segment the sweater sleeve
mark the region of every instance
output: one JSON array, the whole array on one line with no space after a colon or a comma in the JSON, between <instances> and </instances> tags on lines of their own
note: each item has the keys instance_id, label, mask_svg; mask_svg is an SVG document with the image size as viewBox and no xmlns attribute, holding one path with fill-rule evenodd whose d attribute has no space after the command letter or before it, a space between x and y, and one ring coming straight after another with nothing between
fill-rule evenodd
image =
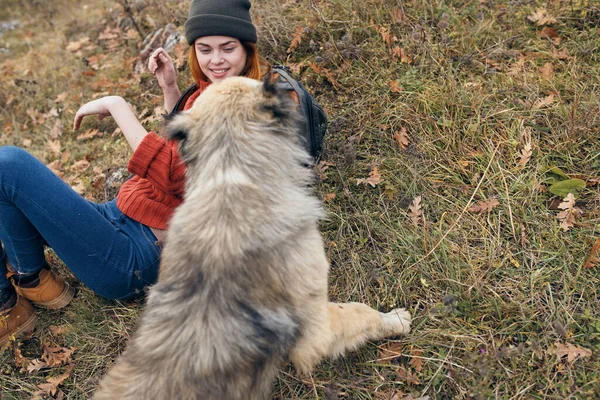
<instances>
[{"instance_id":1,"label":"sweater sleeve","mask_svg":"<svg viewBox=\"0 0 600 400\"><path fill-rule=\"evenodd\" d=\"M178 195L183 194L185 187L185 174L186 168L179 154L176 142L167 140L153 132L149 132L143 139L133 154L128 164L128 170L132 173L148 180L158 189L167 193Z\"/></svg>"}]
</instances>

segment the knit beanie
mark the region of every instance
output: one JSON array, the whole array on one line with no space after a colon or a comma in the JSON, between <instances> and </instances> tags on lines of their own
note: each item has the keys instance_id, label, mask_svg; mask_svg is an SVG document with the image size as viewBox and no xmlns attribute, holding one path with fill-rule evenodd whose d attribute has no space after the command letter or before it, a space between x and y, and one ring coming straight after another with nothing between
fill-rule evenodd
<instances>
[{"instance_id":1,"label":"knit beanie","mask_svg":"<svg viewBox=\"0 0 600 400\"><path fill-rule=\"evenodd\" d=\"M189 17L185 23L185 34L188 44L192 45L197 38L207 36L227 36L235 38L241 41L256 43L257 40L256 29L252 23L251 17L249 12L251 5L249 0L192 0L190 10Z\"/></svg>"}]
</instances>

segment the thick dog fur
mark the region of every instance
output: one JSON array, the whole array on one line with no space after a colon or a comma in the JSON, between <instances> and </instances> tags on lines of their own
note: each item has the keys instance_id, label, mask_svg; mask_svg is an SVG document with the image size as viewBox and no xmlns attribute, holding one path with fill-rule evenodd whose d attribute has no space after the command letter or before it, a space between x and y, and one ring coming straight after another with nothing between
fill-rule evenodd
<instances>
[{"instance_id":1,"label":"thick dog fur","mask_svg":"<svg viewBox=\"0 0 600 400\"><path fill-rule=\"evenodd\" d=\"M181 153L188 167L187 188L184 202L176 211L169 228L167 242L163 251L158 282L151 289L140 325L122 356L101 383L95 399L205 399L210 400L267 399L279 369L289 358L301 372L308 372L324 357L334 357L359 346L367 340L408 333L411 315L402 308L383 314L361 303L329 304L327 294L328 264L316 222L322 215L320 203L311 193L312 171L305 167L311 160L298 140L298 115L295 102L266 80L262 83L238 76L210 86L197 100L192 109L175 117L166 128L170 136L181 141Z\"/></svg>"}]
</instances>

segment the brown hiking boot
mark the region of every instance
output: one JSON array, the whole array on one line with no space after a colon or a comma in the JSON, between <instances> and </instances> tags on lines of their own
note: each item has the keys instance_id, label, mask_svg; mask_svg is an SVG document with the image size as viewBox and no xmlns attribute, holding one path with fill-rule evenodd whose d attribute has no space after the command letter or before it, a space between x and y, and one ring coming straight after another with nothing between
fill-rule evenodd
<instances>
[{"instance_id":1,"label":"brown hiking boot","mask_svg":"<svg viewBox=\"0 0 600 400\"><path fill-rule=\"evenodd\" d=\"M13 281L15 289L19 295L27 299L37 306L41 306L50 309L59 309L65 307L72 299L76 290L66 282L61 277L56 275L49 270L45 268L40 271L38 281L31 284L19 286L18 281L18 275L7 266L10 271L8 275Z\"/></svg>"},{"instance_id":2,"label":"brown hiking boot","mask_svg":"<svg viewBox=\"0 0 600 400\"><path fill-rule=\"evenodd\" d=\"M37 318L32 305L28 300L20 296L15 293L13 298L8 302L0 306L0 349L12 338L32 332L34 330ZM12 301L13 305L10 304Z\"/></svg>"}]
</instances>

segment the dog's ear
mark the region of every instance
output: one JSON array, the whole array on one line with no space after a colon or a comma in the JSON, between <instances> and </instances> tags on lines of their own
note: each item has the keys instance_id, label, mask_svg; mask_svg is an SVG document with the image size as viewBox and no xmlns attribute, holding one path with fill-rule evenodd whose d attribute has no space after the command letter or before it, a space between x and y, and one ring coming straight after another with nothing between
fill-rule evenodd
<instances>
[{"instance_id":1,"label":"dog's ear","mask_svg":"<svg viewBox=\"0 0 600 400\"><path fill-rule=\"evenodd\" d=\"M278 91L277 88L275 75L271 72L269 72L264 76L263 81L263 93L266 98L270 98L276 96Z\"/></svg>"},{"instance_id":2,"label":"dog's ear","mask_svg":"<svg viewBox=\"0 0 600 400\"><path fill-rule=\"evenodd\" d=\"M170 118L170 121L168 121L165 129L166 133L166 137L171 140L180 141L180 142L185 141L188 137L188 130L186 122L186 119L183 115L179 114Z\"/></svg>"}]
</instances>

